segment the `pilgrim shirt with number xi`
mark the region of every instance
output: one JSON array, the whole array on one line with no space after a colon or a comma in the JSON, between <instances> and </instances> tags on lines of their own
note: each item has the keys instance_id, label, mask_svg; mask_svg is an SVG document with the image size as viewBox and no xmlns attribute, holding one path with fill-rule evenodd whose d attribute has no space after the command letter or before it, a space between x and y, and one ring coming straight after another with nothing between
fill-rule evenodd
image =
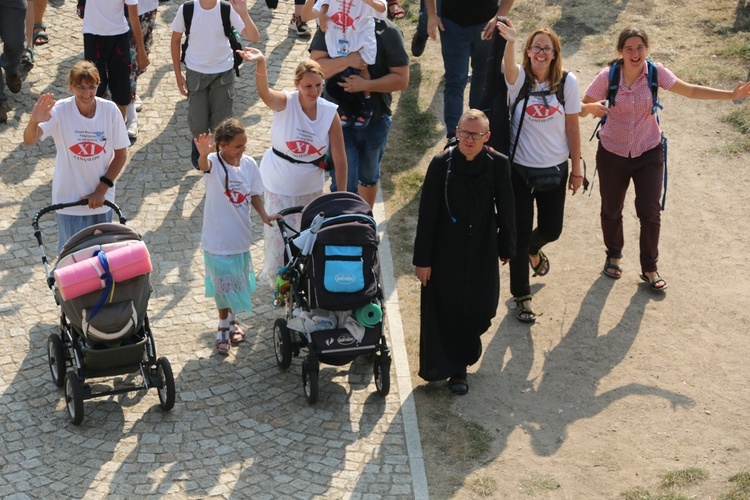
<instances>
[{"instance_id":1,"label":"pilgrim shirt with number xi","mask_svg":"<svg viewBox=\"0 0 750 500\"><path fill-rule=\"evenodd\" d=\"M209 172L204 172L203 179L206 192L201 240L202 251L217 255L231 255L242 254L249 251L252 241L252 224L250 216L251 204L251 196L263 194L263 185L256 162L250 156L242 155L239 166L234 166L222 159L227 169L226 172L220 163L217 153L213 152L208 155L211 168ZM228 189L230 196L226 194L228 172Z\"/></svg>"},{"instance_id":2,"label":"pilgrim shirt with number xi","mask_svg":"<svg viewBox=\"0 0 750 500\"><path fill-rule=\"evenodd\" d=\"M273 120L271 128L271 146L278 151L298 161L313 161L326 154L329 148L329 133L332 122L336 114L337 105L319 97L317 101L317 115L315 120L311 120L304 112L299 101L299 92L283 91L287 98L285 109L273 112ZM278 156L269 148L261 160L261 174L264 186L268 191L285 196L299 196L323 190L325 182L325 171L312 164L291 162Z\"/></svg>"},{"instance_id":3,"label":"pilgrim shirt with number xi","mask_svg":"<svg viewBox=\"0 0 750 500\"><path fill-rule=\"evenodd\" d=\"M560 164L566 161L570 154L566 131L566 114L579 114L581 110L580 97L576 76L572 73L568 73L564 88L565 106L560 104L555 93L543 96L530 95L525 112L524 121L514 159L514 163L533 168L545 168ZM519 75L514 85L508 84L509 102L514 103L526 79L526 73L519 64ZM515 141L523 107L523 98L517 105L512 119L511 134L511 152ZM532 91L549 90L549 81L531 86ZM546 98L547 106L543 103Z\"/></svg>"},{"instance_id":4,"label":"pilgrim shirt with number xi","mask_svg":"<svg viewBox=\"0 0 750 500\"><path fill-rule=\"evenodd\" d=\"M100 177L105 175L114 156L114 150L130 147L130 142L122 115L115 103L97 97L95 113L91 119L81 115L75 102L75 97L71 96L56 102L51 111L51 119L38 125L43 132L40 141L51 135L55 143L56 153L52 187L52 204L74 202L95 191L100 182ZM106 213L111 209L107 206L91 209L85 206L62 209L57 212L66 215L83 216ZM111 187L106 192L105 199L111 202L115 201L115 188Z\"/></svg>"},{"instance_id":5,"label":"pilgrim shirt with number xi","mask_svg":"<svg viewBox=\"0 0 750 500\"><path fill-rule=\"evenodd\" d=\"M615 100L615 105L610 107L606 122L599 132L599 136L602 146L608 151L619 156L636 158L659 145L661 141L661 131L655 115L651 114L653 103L653 97L648 85L648 65L644 64L643 70L631 87L625 87L621 69L620 85ZM586 90L585 95L598 101L607 99L608 94L610 66L601 70ZM655 63L657 71L659 88L670 89L677 82L677 77L660 63Z\"/></svg>"}]
</instances>

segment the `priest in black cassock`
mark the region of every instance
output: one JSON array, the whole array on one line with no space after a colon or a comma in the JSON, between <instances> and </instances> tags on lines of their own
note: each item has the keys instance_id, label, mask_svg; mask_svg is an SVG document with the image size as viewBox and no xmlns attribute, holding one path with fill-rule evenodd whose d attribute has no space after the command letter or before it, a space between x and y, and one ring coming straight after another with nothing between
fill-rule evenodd
<instances>
[{"instance_id":1,"label":"priest in black cassock","mask_svg":"<svg viewBox=\"0 0 750 500\"><path fill-rule=\"evenodd\" d=\"M428 167L422 190L413 259L416 274L421 283L420 377L428 381L448 380L450 390L458 395L468 393L467 367L478 361L482 351L480 337L489 327L497 309L499 296L499 260L504 263L514 256L516 243L514 203L508 158L484 145L490 138L489 121L483 112L473 108L462 115L456 130L459 146L450 148L435 157Z\"/></svg>"}]
</instances>

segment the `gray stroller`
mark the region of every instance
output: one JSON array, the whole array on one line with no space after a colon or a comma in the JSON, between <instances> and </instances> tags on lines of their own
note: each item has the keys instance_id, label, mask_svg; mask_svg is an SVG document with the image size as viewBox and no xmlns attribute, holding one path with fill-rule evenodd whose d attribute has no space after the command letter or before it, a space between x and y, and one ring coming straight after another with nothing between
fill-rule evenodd
<instances>
[{"instance_id":1,"label":"gray stroller","mask_svg":"<svg viewBox=\"0 0 750 500\"><path fill-rule=\"evenodd\" d=\"M173 408L175 400L175 385L170 362L164 357L157 358L155 345L147 315L147 307L151 289L148 271L121 281L113 279L114 269L110 267L113 257L107 261L107 255L113 256L112 251L132 248L137 244L148 256L139 234L125 225L126 221L119 208L114 203L104 202L118 214L120 224L106 223L93 225L78 232L66 242L52 271L49 267L42 242L39 220L43 215L67 207L85 205L86 201L48 206L37 213L32 222L35 237L40 248L48 285L61 309L60 332L49 334L47 345L49 367L53 382L64 389L66 406L71 422L78 426L84 418L83 404L84 400L111 395L157 388L161 408L166 411ZM74 266L91 258L101 260L104 271L101 275L102 289L77 294L66 290L56 277L61 280L66 266ZM110 378L127 374L137 374L136 382L120 387L105 386L104 390L94 390L87 380L91 378ZM97 382L96 389L104 385Z\"/></svg>"}]
</instances>

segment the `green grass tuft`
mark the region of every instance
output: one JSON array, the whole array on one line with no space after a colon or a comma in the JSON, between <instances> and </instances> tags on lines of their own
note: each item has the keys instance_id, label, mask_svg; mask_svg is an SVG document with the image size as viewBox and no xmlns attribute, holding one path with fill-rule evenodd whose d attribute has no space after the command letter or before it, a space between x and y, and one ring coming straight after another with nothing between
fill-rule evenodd
<instances>
[{"instance_id":1,"label":"green grass tuft","mask_svg":"<svg viewBox=\"0 0 750 500\"><path fill-rule=\"evenodd\" d=\"M728 490L719 497L719 500L747 500L750 496L750 472L743 471L732 476L728 480L731 484Z\"/></svg>"},{"instance_id":2,"label":"green grass tuft","mask_svg":"<svg viewBox=\"0 0 750 500\"><path fill-rule=\"evenodd\" d=\"M691 467L683 469L667 472L662 479L661 486L668 489L677 488L697 484L708 478L708 472L703 469L695 467Z\"/></svg>"}]
</instances>

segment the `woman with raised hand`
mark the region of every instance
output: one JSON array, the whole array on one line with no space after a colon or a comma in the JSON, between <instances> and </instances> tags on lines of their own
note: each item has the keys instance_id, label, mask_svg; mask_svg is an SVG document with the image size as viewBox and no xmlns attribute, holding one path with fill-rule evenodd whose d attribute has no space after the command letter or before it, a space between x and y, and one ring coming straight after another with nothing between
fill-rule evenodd
<instances>
[{"instance_id":1,"label":"woman with raised hand","mask_svg":"<svg viewBox=\"0 0 750 500\"><path fill-rule=\"evenodd\" d=\"M562 231L566 188L575 194L583 183L580 161L580 132L579 128L580 96L575 75L564 71L562 65L561 46L558 35L549 28L537 28L527 38L523 49L522 64L515 64L517 32L512 23L507 20L496 25L500 35L507 41L504 56L504 74L512 104L510 151L512 170L511 178L514 192L517 236L515 257L510 261L510 287L516 303L516 317L520 322L532 323L538 315L531 309L530 273L529 266L534 272L533 276L544 276L550 271L550 261L542 250L545 245L558 239ZM534 205L537 211L536 227L534 227ZM569 156L571 164L570 176L568 168Z\"/></svg>"},{"instance_id":2,"label":"woman with raised hand","mask_svg":"<svg viewBox=\"0 0 750 500\"><path fill-rule=\"evenodd\" d=\"M601 198L601 224L606 251L606 258L602 273L613 279L619 279L622 275L620 264L624 244L622 214L626 193L631 180L634 184L636 213L640 221L640 254L641 278L653 291L663 291L668 284L657 269L660 228L660 202L664 172L664 149L662 143L662 133L656 114L658 107L656 96L657 88L650 88L650 81L656 81L659 87L693 99L718 100L742 99L750 95L750 82L738 85L731 91L690 84L681 80L662 64L648 62L649 38L645 31L635 27L627 27L619 34L616 48L618 56L596 76L585 92L581 116L592 114L600 118L606 115L606 122L599 132L599 144L596 158ZM617 70L616 99L610 89L610 71L614 64ZM656 75L649 76L649 66Z\"/></svg>"},{"instance_id":3,"label":"woman with raised hand","mask_svg":"<svg viewBox=\"0 0 750 500\"><path fill-rule=\"evenodd\" d=\"M260 170L265 190L264 201L268 213L277 213L282 209L300 205L305 206L323 192L326 176L324 157L329 153L335 165L336 182L340 189L347 189L347 166L342 127L334 104L321 97L324 79L323 72L319 64L309 59L298 64L294 76L295 91L280 91L269 88L265 55L260 50L247 47L239 54L246 60L256 62L256 81L259 97L273 112L273 120L271 128L271 146L261 160ZM280 232L275 228L265 227L264 237L265 255L265 266L259 278L273 285L279 269L283 266L284 246ZM286 216L291 227L299 227L300 214Z\"/></svg>"}]
</instances>

